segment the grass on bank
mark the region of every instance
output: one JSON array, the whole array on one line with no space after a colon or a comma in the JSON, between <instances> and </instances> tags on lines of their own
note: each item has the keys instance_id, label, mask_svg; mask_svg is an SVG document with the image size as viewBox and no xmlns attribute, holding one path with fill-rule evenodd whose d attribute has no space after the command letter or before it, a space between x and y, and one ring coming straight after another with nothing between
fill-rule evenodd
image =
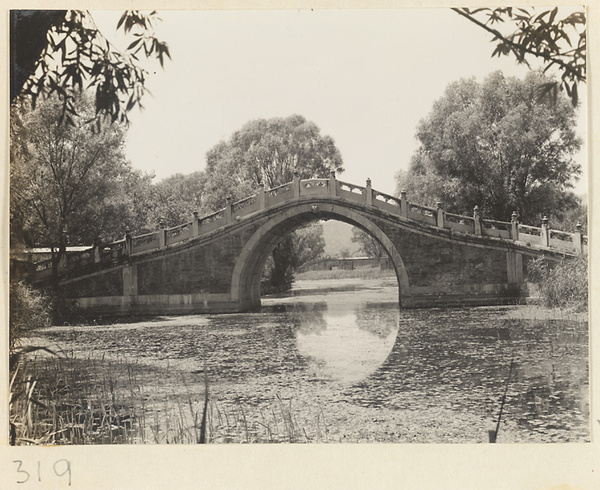
<instances>
[{"instance_id":1,"label":"grass on bank","mask_svg":"<svg viewBox=\"0 0 600 490\"><path fill-rule=\"evenodd\" d=\"M564 259L558 263L551 263L542 257L531 261L528 265L528 279L537 285L539 292L541 304L546 307L560 309L568 309L578 312L588 311L588 259L585 255L572 259Z\"/></svg>"}]
</instances>

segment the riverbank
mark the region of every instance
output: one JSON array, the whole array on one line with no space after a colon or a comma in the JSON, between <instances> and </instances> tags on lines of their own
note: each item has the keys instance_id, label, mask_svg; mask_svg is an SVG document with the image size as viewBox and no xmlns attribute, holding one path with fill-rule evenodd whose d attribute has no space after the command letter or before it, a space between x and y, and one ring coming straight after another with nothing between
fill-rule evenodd
<instances>
[{"instance_id":1,"label":"riverbank","mask_svg":"<svg viewBox=\"0 0 600 490\"><path fill-rule=\"evenodd\" d=\"M390 269L383 270L376 268L360 268L352 270L346 270L342 269L309 271L295 274L295 282L311 281L334 280L367 279L380 279L395 278L395 272Z\"/></svg>"}]
</instances>

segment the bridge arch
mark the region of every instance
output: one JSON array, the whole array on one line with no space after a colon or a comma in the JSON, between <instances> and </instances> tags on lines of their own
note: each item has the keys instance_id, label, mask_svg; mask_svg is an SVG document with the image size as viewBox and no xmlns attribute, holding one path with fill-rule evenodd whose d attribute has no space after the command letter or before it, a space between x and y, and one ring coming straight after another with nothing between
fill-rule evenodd
<instances>
[{"instance_id":1,"label":"bridge arch","mask_svg":"<svg viewBox=\"0 0 600 490\"><path fill-rule=\"evenodd\" d=\"M523 272L530 257L544 256L552 261L588 253L587 239L578 228L575 234L553 230L544 222L541 227L520 224L515 216L508 222L483 219L480 215L462 216L446 213L440 205L432 208L409 202L404 194L396 198L372 189L369 179L364 187L337 181L332 173L329 179L295 180L270 190L260 189L256 194L203 217L195 214L192 221L139 236L126 235L124 239L93 247L59 264L60 286L76 308L101 314L158 313L216 313L249 310L260 306L260 281L266 260L283 235L308 222L323 219L335 219L358 227L379 241L391 259L397 279L400 305L404 307L505 304L523 300L527 295ZM46 287L54 273L49 260L38 263L25 277L40 287Z\"/></svg>"},{"instance_id":2,"label":"bridge arch","mask_svg":"<svg viewBox=\"0 0 600 490\"><path fill-rule=\"evenodd\" d=\"M247 311L260 307L260 286L263 268L269 256L282 237L301 226L310 222L324 219L332 219L345 222L361 229L378 240L390 258L394 268L398 284L399 304L410 296L408 275L402 259L396 247L388 236L371 220L355 210L341 204L325 201L316 203L312 202L294 204L272 216L269 220L259 227L245 243L236 260L232 276L231 287L231 299L239 304L240 310Z\"/></svg>"}]
</instances>

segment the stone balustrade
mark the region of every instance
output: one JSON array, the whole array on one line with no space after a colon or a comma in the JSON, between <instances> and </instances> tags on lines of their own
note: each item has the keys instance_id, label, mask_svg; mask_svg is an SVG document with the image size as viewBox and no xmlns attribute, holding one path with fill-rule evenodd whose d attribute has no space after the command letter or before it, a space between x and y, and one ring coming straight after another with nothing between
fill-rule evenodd
<instances>
[{"instance_id":1,"label":"stone balustrade","mask_svg":"<svg viewBox=\"0 0 600 490\"><path fill-rule=\"evenodd\" d=\"M296 172L292 182L269 189L259 188L258 193L236 202L227 201L225 208L200 218L195 211L192 221L170 228L161 227L157 231L133 237L128 232L124 239L112 243L96 245L91 253L70 259L62 268L69 270L100 262L117 262L128 257L159 250L209 234L262 211L282 205L295 200L304 200L314 198L328 198L339 199L365 206L370 206L408 221L448 230L453 234L472 235L516 242L521 245L573 254L587 254L587 237L582 235L580 223L575 233L550 229L547 218L543 220L541 227L520 224L515 211L510 222L483 219L476 205L472 216L458 215L444 211L442 203L436 203L436 208L409 202L404 191L397 197L373 190L369 178L364 187L337 180L333 171L329 178L301 180ZM49 261L36 263L36 274L49 273Z\"/></svg>"}]
</instances>

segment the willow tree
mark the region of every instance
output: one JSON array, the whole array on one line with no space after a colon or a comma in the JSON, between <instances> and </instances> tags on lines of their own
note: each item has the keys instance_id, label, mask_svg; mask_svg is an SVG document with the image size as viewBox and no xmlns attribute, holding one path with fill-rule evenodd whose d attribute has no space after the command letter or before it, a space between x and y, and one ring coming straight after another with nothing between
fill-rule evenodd
<instances>
[{"instance_id":1,"label":"willow tree","mask_svg":"<svg viewBox=\"0 0 600 490\"><path fill-rule=\"evenodd\" d=\"M11 10L10 15L10 88L11 102L15 102L19 97L25 97L35 106L38 99L53 95L59 97L62 102L60 116L69 121L78 114L76 110L78 94L84 89L95 93L95 120L99 128L102 119L108 118L115 122L128 123L128 111L135 107L141 107L141 101L146 92L145 85L148 71L139 60L145 58L155 58L163 65L166 58L171 58L168 45L156 37L155 26L160 20L156 11L148 13L135 10L124 11L115 28L120 29L132 40L125 50L117 49L96 26L92 14L86 10Z\"/></svg>"},{"instance_id":2,"label":"willow tree","mask_svg":"<svg viewBox=\"0 0 600 490\"><path fill-rule=\"evenodd\" d=\"M574 11L569 7L555 7L551 9L543 9L516 7L504 7L492 8L453 8L454 11L491 34L495 46L492 56L514 56L517 62L529 66L532 60L541 61L544 73L554 70L560 73L560 83L555 80L538 85L538 96L550 95L551 100L556 100L559 87L567 93L574 107L579 103L579 85L586 83L586 58L587 40L586 17L584 9Z\"/></svg>"},{"instance_id":3,"label":"willow tree","mask_svg":"<svg viewBox=\"0 0 600 490\"><path fill-rule=\"evenodd\" d=\"M12 245L42 246L51 248L53 269L56 277L57 267L68 246L90 244L97 238L113 239L122 235L132 219L133 197L127 190L137 174L132 170L123 153L125 133L123 127L117 124L103 124L99 131L92 122L96 116L92 100L84 97L78 98L75 107L76 113L68 125L62 115L62 102L53 97L39 103L34 110L27 102L12 108L11 115L11 148L10 171L11 187L10 204Z\"/></svg>"},{"instance_id":4,"label":"willow tree","mask_svg":"<svg viewBox=\"0 0 600 490\"><path fill-rule=\"evenodd\" d=\"M582 144L575 132L576 114L567 96L559 93L555 104L536 97L536 86L553 81L538 72L531 72L522 80L494 72L481 83L473 79L463 79L450 84L441 98L435 102L432 111L419 123L416 133L420 146L412 157L408 171L398 175L397 191L406 190L411 200L432 204L440 200L449 211L469 214L478 205L486 217L502 220L508 220L515 209L523 221L534 222L544 214L561 215L574 205L571 189L581 173L580 165L572 158Z\"/></svg>"}]
</instances>

